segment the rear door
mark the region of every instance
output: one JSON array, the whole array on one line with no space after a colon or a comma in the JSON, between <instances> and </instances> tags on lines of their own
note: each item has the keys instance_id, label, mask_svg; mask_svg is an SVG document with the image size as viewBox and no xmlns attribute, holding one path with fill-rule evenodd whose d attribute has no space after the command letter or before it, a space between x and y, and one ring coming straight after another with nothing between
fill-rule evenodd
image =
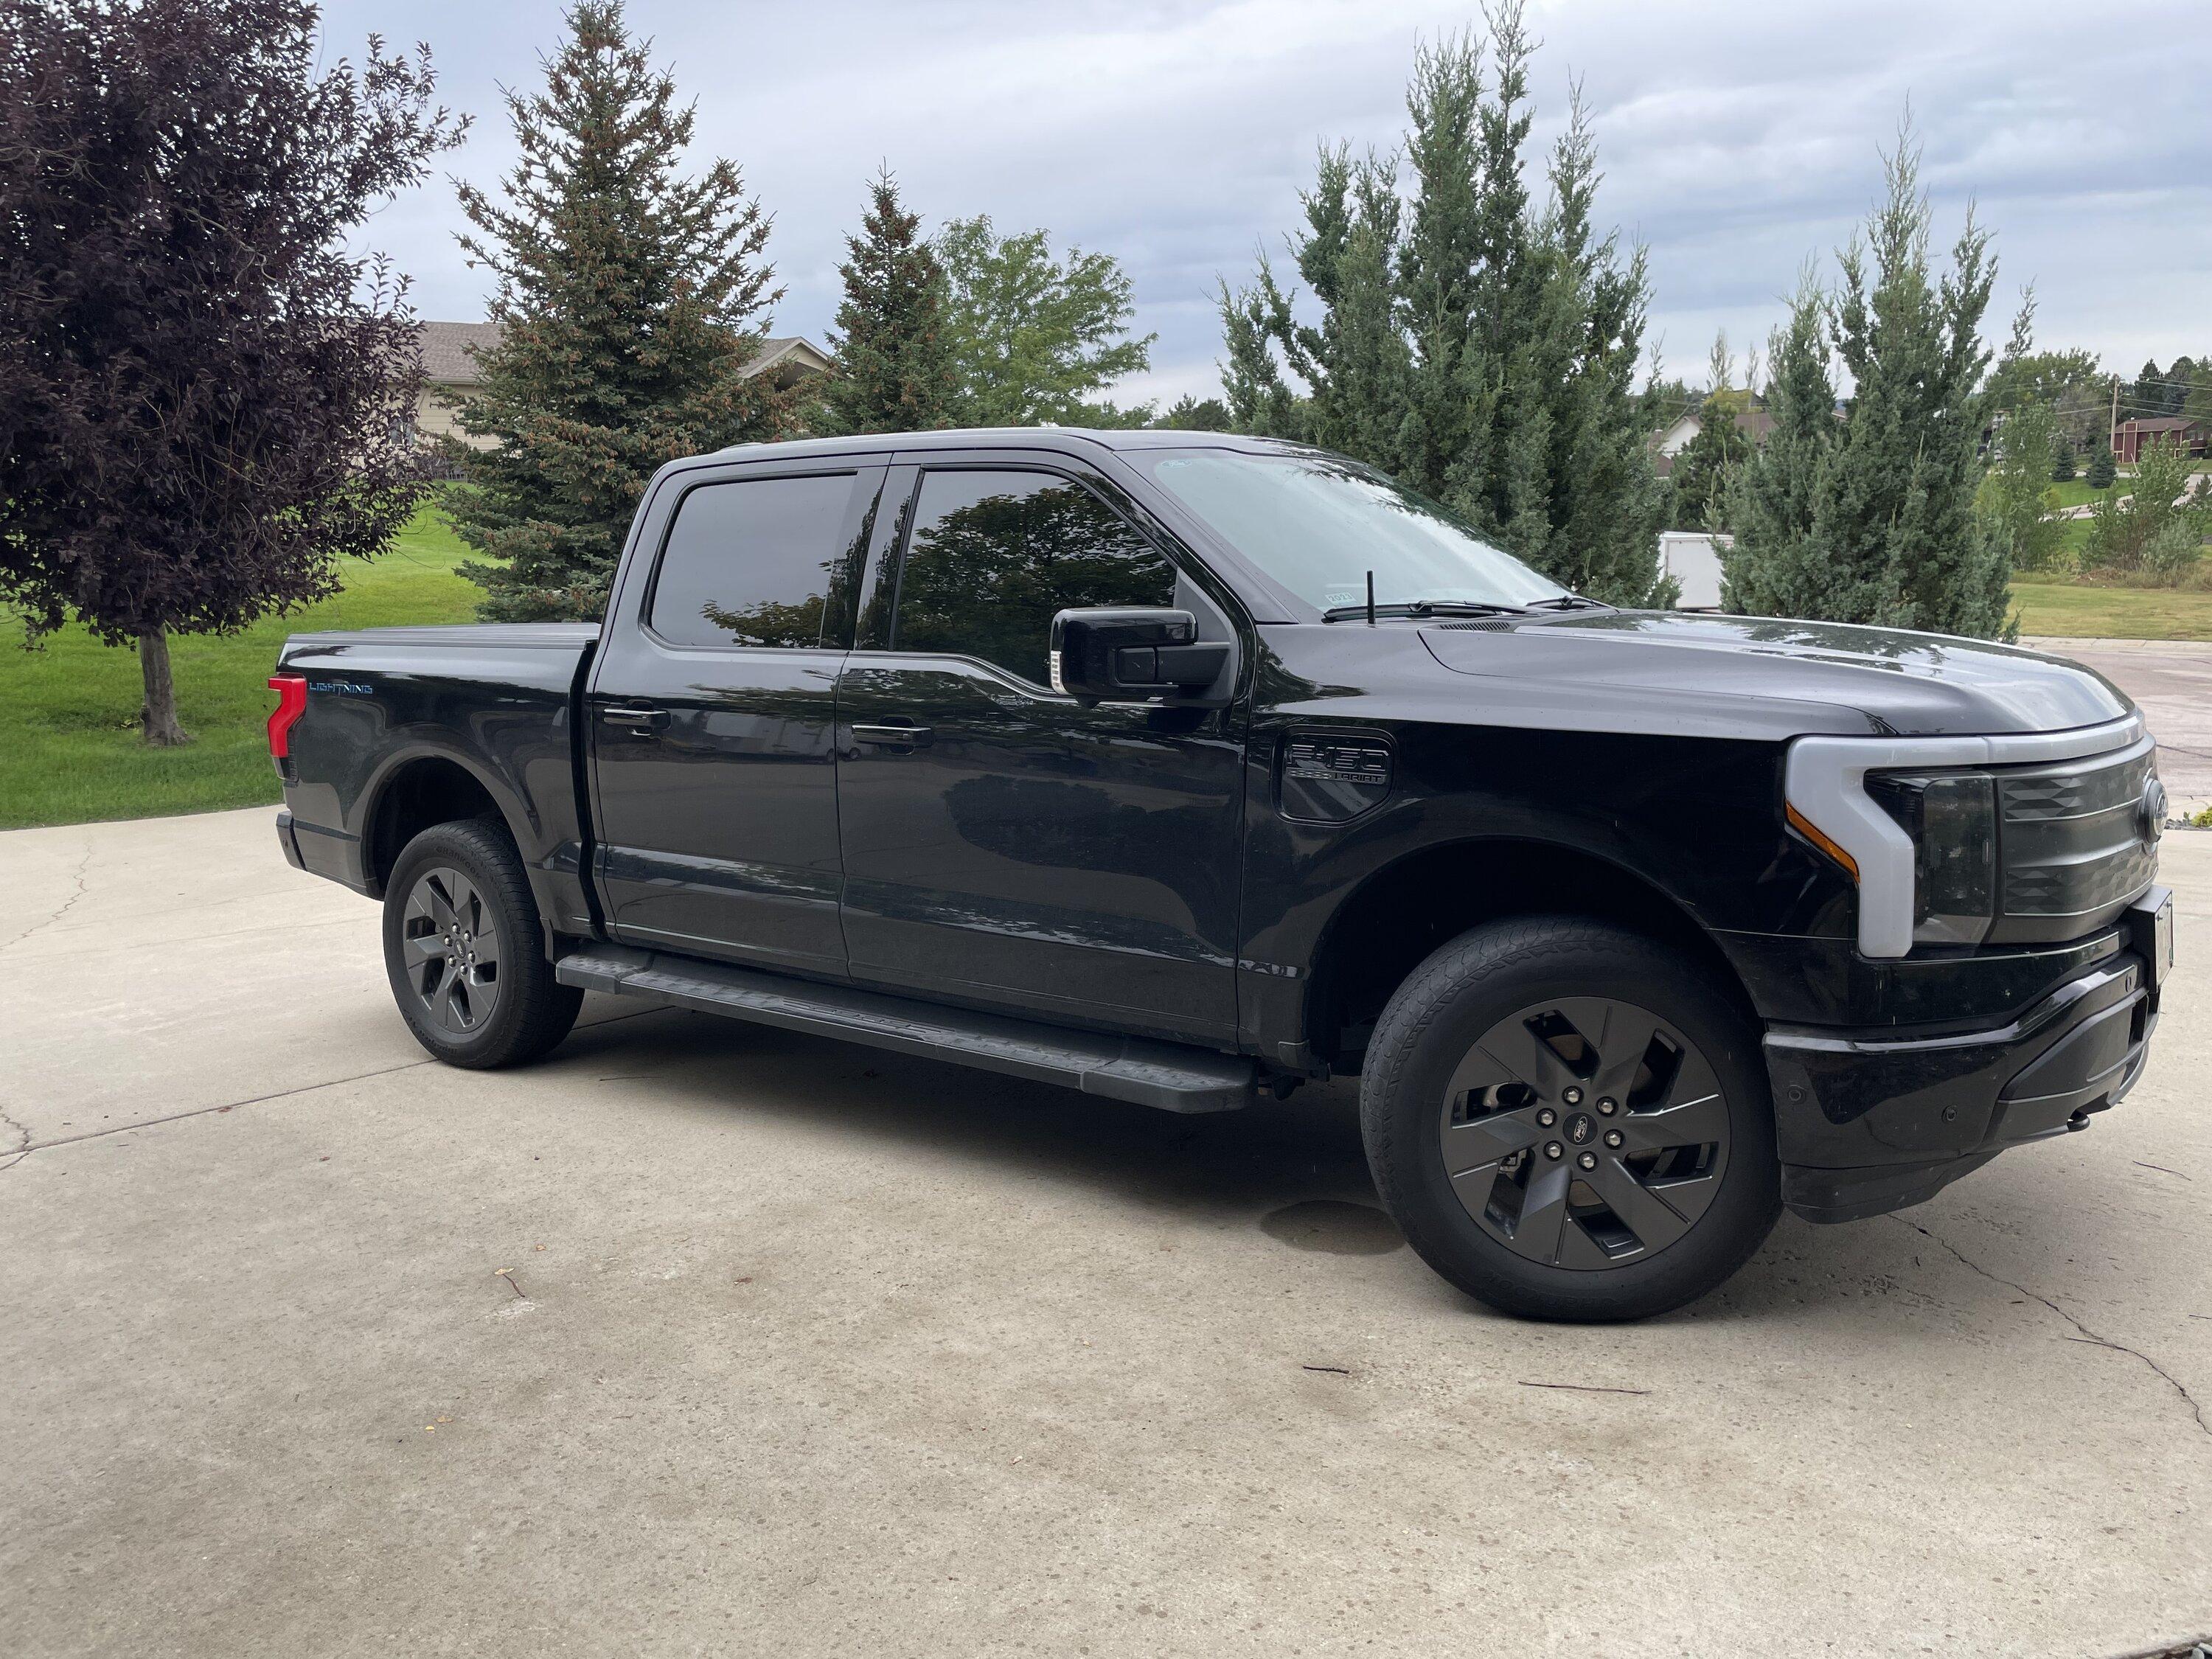
<instances>
[{"instance_id":1,"label":"rear door","mask_svg":"<svg viewBox=\"0 0 2212 1659\"><path fill-rule=\"evenodd\" d=\"M834 758L836 677L849 641L854 562L866 543L884 466L841 457L690 471L663 479L647 510L586 696L599 885L615 938L780 969L842 977L847 961L839 915L840 863Z\"/></svg>"},{"instance_id":2,"label":"rear door","mask_svg":"<svg viewBox=\"0 0 2212 1659\"><path fill-rule=\"evenodd\" d=\"M1049 690L1048 623L1061 607L1176 605L1199 615L1200 638L1231 638L1226 614L1112 502L1109 490L1073 464L1032 464L1003 456L921 458L892 470L858 643L840 678L840 815L846 878L845 926L854 977L972 1001L1180 1036L1233 1041L1237 861L1241 845L1243 746L1234 711L1137 704L1081 705Z\"/></svg>"}]
</instances>

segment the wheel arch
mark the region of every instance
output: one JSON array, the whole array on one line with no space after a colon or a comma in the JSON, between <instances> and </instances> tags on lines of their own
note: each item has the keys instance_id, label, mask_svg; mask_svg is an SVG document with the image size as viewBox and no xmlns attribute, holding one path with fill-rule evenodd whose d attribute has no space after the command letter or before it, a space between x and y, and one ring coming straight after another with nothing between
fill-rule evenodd
<instances>
[{"instance_id":1,"label":"wheel arch","mask_svg":"<svg viewBox=\"0 0 2212 1659\"><path fill-rule=\"evenodd\" d=\"M1310 1054L1342 1071L1357 1065L1374 1023L1397 988L1437 947L1484 922L1529 915L1573 915L1619 925L1677 950L1700 965L1749 1017L1757 1017L1749 991L1717 940L1690 908L1645 874L1605 855L1577 847L1522 838L1468 837L1413 850L1370 873L1340 902L1320 933L1305 1008L1304 1035Z\"/></svg>"},{"instance_id":2,"label":"wheel arch","mask_svg":"<svg viewBox=\"0 0 2212 1659\"><path fill-rule=\"evenodd\" d=\"M451 752L422 749L397 757L380 773L365 793L361 823L362 867L370 896L381 898L392 868L407 843L424 830L441 823L495 817L522 848L531 844L526 819L522 821L494 779Z\"/></svg>"}]
</instances>

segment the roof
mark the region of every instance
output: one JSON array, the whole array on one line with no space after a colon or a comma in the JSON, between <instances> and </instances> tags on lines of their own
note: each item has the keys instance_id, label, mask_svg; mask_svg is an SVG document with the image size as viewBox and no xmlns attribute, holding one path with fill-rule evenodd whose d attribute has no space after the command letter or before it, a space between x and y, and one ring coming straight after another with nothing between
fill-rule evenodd
<instances>
[{"instance_id":1,"label":"roof","mask_svg":"<svg viewBox=\"0 0 2212 1659\"><path fill-rule=\"evenodd\" d=\"M2202 420L2182 416L2130 418L2122 423L2123 429L2132 431L2139 434L2178 432L2193 429L2205 423Z\"/></svg>"},{"instance_id":2,"label":"roof","mask_svg":"<svg viewBox=\"0 0 2212 1659\"><path fill-rule=\"evenodd\" d=\"M1090 428L1055 426L964 428L796 439L772 443L744 444L716 453L724 457L767 453L800 458L818 454L868 454L902 451L993 448L1072 452L1088 446L1111 451L1215 448L1253 453L1315 453L1311 447L1251 435L1163 428Z\"/></svg>"},{"instance_id":3,"label":"roof","mask_svg":"<svg viewBox=\"0 0 2212 1659\"><path fill-rule=\"evenodd\" d=\"M433 385L468 388L482 384L474 354L496 346L501 337L500 325L489 321L469 322L425 320L418 324L425 374ZM744 366L745 377L773 372L777 386L787 386L804 374L826 373L831 365L827 355L802 336L763 337L759 353Z\"/></svg>"},{"instance_id":4,"label":"roof","mask_svg":"<svg viewBox=\"0 0 2212 1659\"><path fill-rule=\"evenodd\" d=\"M434 384L472 386L481 383L472 356L473 351L495 346L500 338L500 325L490 322L424 321L418 325L426 377Z\"/></svg>"}]
</instances>

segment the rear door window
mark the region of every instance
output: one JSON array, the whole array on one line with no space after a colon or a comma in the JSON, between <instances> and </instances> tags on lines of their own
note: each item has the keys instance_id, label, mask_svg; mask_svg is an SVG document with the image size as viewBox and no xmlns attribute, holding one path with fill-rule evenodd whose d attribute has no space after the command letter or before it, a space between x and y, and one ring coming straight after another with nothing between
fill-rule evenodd
<instances>
[{"instance_id":1,"label":"rear door window","mask_svg":"<svg viewBox=\"0 0 2212 1659\"><path fill-rule=\"evenodd\" d=\"M850 472L823 476L775 477L711 483L693 488L684 496L664 545L650 601L649 626L663 641L676 646L815 647L822 642L830 603L849 553L843 537L857 475Z\"/></svg>"},{"instance_id":2,"label":"rear door window","mask_svg":"<svg viewBox=\"0 0 2212 1659\"><path fill-rule=\"evenodd\" d=\"M1063 608L1170 605L1176 592L1176 572L1168 561L1113 508L1069 478L1032 471L934 471L923 475L901 572L891 648L975 657L1040 686L1048 684L1049 627L1054 614Z\"/></svg>"}]
</instances>

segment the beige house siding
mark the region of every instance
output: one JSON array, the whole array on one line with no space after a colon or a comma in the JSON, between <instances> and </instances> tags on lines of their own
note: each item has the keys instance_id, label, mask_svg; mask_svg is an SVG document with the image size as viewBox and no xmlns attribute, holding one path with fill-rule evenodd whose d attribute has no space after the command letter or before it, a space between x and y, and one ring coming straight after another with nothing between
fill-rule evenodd
<instances>
[{"instance_id":1,"label":"beige house siding","mask_svg":"<svg viewBox=\"0 0 2212 1659\"><path fill-rule=\"evenodd\" d=\"M429 383L418 398L414 422L418 439L428 441L450 434L474 449L495 447L498 440L487 436L471 436L459 430L456 408L481 382L474 361L477 351L497 344L498 326L488 322L424 321L420 325L424 368ZM803 380L828 372L831 363L824 353L802 337L772 337L763 341L762 351L746 368L747 376L767 374L779 388L786 389Z\"/></svg>"}]
</instances>

